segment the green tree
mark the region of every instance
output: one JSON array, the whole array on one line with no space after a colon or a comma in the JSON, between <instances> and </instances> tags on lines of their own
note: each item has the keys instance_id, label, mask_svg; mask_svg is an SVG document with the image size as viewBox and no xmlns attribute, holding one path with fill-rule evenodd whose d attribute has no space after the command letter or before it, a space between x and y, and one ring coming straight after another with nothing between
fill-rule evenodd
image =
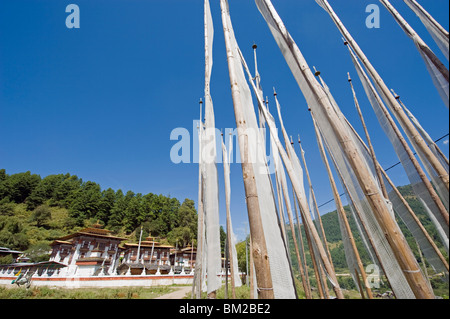
<instances>
[{"instance_id":1,"label":"green tree","mask_svg":"<svg viewBox=\"0 0 450 319\"><path fill-rule=\"evenodd\" d=\"M179 227L175 228L167 234L167 238L170 244L174 246L178 243L178 247L185 247L191 244L194 239L194 234L192 230L188 227Z\"/></svg>"},{"instance_id":2,"label":"green tree","mask_svg":"<svg viewBox=\"0 0 450 319\"><path fill-rule=\"evenodd\" d=\"M50 245L46 242L40 242L32 246L25 251L25 255L29 258L31 262L37 262L48 261L49 259L48 251L52 250L51 249Z\"/></svg>"},{"instance_id":3,"label":"green tree","mask_svg":"<svg viewBox=\"0 0 450 319\"><path fill-rule=\"evenodd\" d=\"M23 220L15 216L11 217L0 219L0 246L1 246L13 249L24 250L28 248L29 244L29 240L24 231L24 227Z\"/></svg>"},{"instance_id":4,"label":"green tree","mask_svg":"<svg viewBox=\"0 0 450 319\"><path fill-rule=\"evenodd\" d=\"M108 223L108 227L115 232L119 232L123 225L123 221L128 204L128 203L134 194L133 192L127 192L126 196L124 195L122 190L120 188L116 193L116 198L113 208L112 206L110 217Z\"/></svg>"},{"instance_id":5,"label":"green tree","mask_svg":"<svg viewBox=\"0 0 450 319\"><path fill-rule=\"evenodd\" d=\"M37 227L42 227L47 228L51 219L51 213L50 208L46 205L41 205L34 210L32 215L31 216L30 220L31 222L35 222Z\"/></svg>"},{"instance_id":6,"label":"green tree","mask_svg":"<svg viewBox=\"0 0 450 319\"><path fill-rule=\"evenodd\" d=\"M2 181L2 190L1 192L3 197L9 197L12 202L19 203L23 203L32 192L39 183L41 179L39 175L31 174L29 170L28 172L14 174L7 177Z\"/></svg>"},{"instance_id":7,"label":"green tree","mask_svg":"<svg viewBox=\"0 0 450 319\"><path fill-rule=\"evenodd\" d=\"M57 185L53 192L51 201L51 205L56 205L67 208L71 205L73 198L72 194L81 188L82 184L82 180L75 175L66 174L63 181Z\"/></svg>"},{"instance_id":8,"label":"green tree","mask_svg":"<svg viewBox=\"0 0 450 319\"><path fill-rule=\"evenodd\" d=\"M10 264L14 262L14 260L11 254L1 257L0 258L0 265L6 265Z\"/></svg>"},{"instance_id":9,"label":"green tree","mask_svg":"<svg viewBox=\"0 0 450 319\"><path fill-rule=\"evenodd\" d=\"M166 235L172 230L178 226L178 218L177 214L180 207L180 202L175 198L171 198L163 195L159 195L154 197L151 214L156 217L150 221L152 228L151 232L157 236L162 237Z\"/></svg>"},{"instance_id":10,"label":"green tree","mask_svg":"<svg viewBox=\"0 0 450 319\"><path fill-rule=\"evenodd\" d=\"M8 176L5 169L0 169L0 200L6 198L8 195L8 190L6 186L4 185L6 184L5 181L7 180Z\"/></svg>"},{"instance_id":11,"label":"green tree","mask_svg":"<svg viewBox=\"0 0 450 319\"><path fill-rule=\"evenodd\" d=\"M6 174L6 170L4 169L0 169L0 182L4 181L4 179L5 181L8 175Z\"/></svg>"},{"instance_id":12,"label":"green tree","mask_svg":"<svg viewBox=\"0 0 450 319\"><path fill-rule=\"evenodd\" d=\"M143 221L147 221L147 222L156 218L156 215L155 202L158 196L152 193L148 193L142 197L141 206L142 204Z\"/></svg>"},{"instance_id":13,"label":"green tree","mask_svg":"<svg viewBox=\"0 0 450 319\"><path fill-rule=\"evenodd\" d=\"M131 233L138 225L140 220L142 223L141 204L142 194L138 193L130 199L126 208L124 216L123 226L124 226L127 233Z\"/></svg>"},{"instance_id":14,"label":"green tree","mask_svg":"<svg viewBox=\"0 0 450 319\"><path fill-rule=\"evenodd\" d=\"M101 193L100 186L96 183L89 181L83 183L81 188L75 191L70 194L71 199L69 208L70 216L77 220L77 224L80 226L84 225L84 220L89 219L95 217L99 209L101 198Z\"/></svg>"},{"instance_id":15,"label":"green tree","mask_svg":"<svg viewBox=\"0 0 450 319\"><path fill-rule=\"evenodd\" d=\"M246 254L246 246L249 241L250 236L248 235L246 241L242 241L236 244L236 249L238 260L238 265L239 271L246 273L247 261L247 253L249 253L248 251Z\"/></svg>"},{"instance_id":16,"label":"green tree","mask_svg":"<svg viewBox=\"0 0 450 319\"><path fill-rule=\"evenodd\" d=\"M192 200L186 198L183 202L178 210L178 225L184 227L188 227L192 229L195 233L197 230L197 212L195 208L195 202Z\"/></svg>"},{"instance_id":17,"label":"green tree","mask_svg":"<svg viewBox=\"0 0 450 319\"><path fill-rule=\"evenodd\" d=\"M100 201L97 216L96 214L97 219L101 220L102 221L106 224L108 224L109 219L116 200L116 194L114 190L110 188L106 190L102 191L102 196Z\"/></svg>"},{"instance_id":18,"label":"green tree","mask_svg":"<svg viewBox=\"0 0 450 319\"><path fill-rule=\"evenodd\" d=\"M15 204L10 202L8 198L2 198L4 199L0 200L0 216L13 216L14 214L14 210Z\"/></svg>"},{"instance_id":19,"label":"green tree","mask_svg":"<svg viewBox=\"0 0 450 319\"><path fill-rule=\"evenodd\" d=\"M178 219L177 226L170 231L167 236L169 242L173 245L176 243L183 246L191 245L197 236L197 214L194 201L186 198L178 210Z\"/></svg>"},{"instance_id":20,"label":"green tree","mask_svg":"<svg viewBox=\"0 0 450 319\"><path fill-rule=\"evenodd\" d=\"M57 175L50 175L42 179L38 185L34 189L26 201L27 207L28 210L32 210L46 201L52 198L54 192L64 180L64 174L59 174Z\"/></svg>"},{"instance_id":21,"label":"green tree","mask_svg":"<svg viewBox=\"0 0 450 319\"><path fill-rule=\"evenodd\" d=\"M149 226L149 230L153 237L154 236L162 237L165 236L167 233L167 226L161 218L157 218L148 222Z\"/></svg>"},{"instance_id":22,"label":"green tree","mask_svg":"<svg viewBox=\"0 0 450 319\"><path fill-rule=\"evenodd\" d=\"M221 252L224 253L225 251L225 246L227 235L223 227L224 226L220 226L220 236Z\"/></svg>"}]
</instances>

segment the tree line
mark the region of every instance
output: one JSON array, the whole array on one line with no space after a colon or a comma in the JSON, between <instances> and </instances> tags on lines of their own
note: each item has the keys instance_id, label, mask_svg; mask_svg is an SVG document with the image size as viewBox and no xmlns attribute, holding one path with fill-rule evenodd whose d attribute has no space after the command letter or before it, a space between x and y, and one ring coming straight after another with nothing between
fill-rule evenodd
<instances>
[{"instance_id":1,"label":"tree line","mask_svg":"<svg viewBox=\"0 0 450 319\"><path fill-rule=\"evenodd\" d=\"M142 226L144 239L148 235L165 238L170 243L182 247L195 242L197 233L197 214L193 200L186 199L181 203L177 198L153 193L143 194L109 188L103 190L98 183L90 181L84 181L76 175L66 174L49 175L43 178L29 171L8 175L4 169L0 169L0 246L18 249L28 248L23 244L13 247L16 243L8 241L6 231L13 236L21 233L21 228L31 226L47 229L55 228L51 222L53 213L57 208L66 210L68 218L64 219L63 225L57 226L65 228L65 232L71 232L78 227L85 227L89 222L98 221L103 224L105 228L111 230L115 233L129 235L135 232L138 237ZM29 217L18 219L15 213L16 207L20 204L28 213ZM55 235L62 232L55 231Z\"/></svg>"},{"instance_id":2,"label":"tree line","mask_svg":"<svg viewBox=\"0 0 450 319\"><path fill-rule=\"evenodd\" d=\"M197 214L193 200L185 199L182 204L178 199L152 193L144 194L127 191L108 189L102 190L99 184L91 181L84 181L76 175L66 174L49 175L43 178L28 171L20 173L8 175L4 169L0 169L0 246L22 250L49 243L56 238L66 235L97 221L101 222L105 228L111 230L116 234L135 237L130 239L137 241L142 227L144 238L150 235L163 238L169 243L181 247L193 244L196 246L197 224ZM347 269L337 212L334 211L321 216L328 243L332 245L330 250L335 268ZM414 195L411 186L398 187L440 249L446 255L437 233L427 215L423 207ZM368 263L369 259L352 217L348 215L350 223L363 263ZM418 248L414 239L401 220L397 220L417 258L419 259ZM240 243L238 250L240 268L245 271L245 246ZM221 248L224 253L226 235L222 226L220 232ZM292 236L287 226L289 250L294 257ZM62 210L67 216L56 222L57 209ZM297 259L292 257L293 268L297 270ZM26 211L18 214L18 205ZM306 238L302 228L302 236L306 244ZM306 258L310 263L310 257L308 253ZM350 209L346 206L347 214Z\"/></svg>"}]
</instances>

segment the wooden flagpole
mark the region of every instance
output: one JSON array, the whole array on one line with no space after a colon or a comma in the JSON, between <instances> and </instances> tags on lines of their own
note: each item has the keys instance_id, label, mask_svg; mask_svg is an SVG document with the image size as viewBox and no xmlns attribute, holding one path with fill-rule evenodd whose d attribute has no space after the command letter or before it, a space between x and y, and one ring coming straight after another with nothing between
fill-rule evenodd
<instances>
[{"instance_id":1,"label":"wooden flagpole","mask_svg":"<svg viewBox=\"0 0 450 319\"><path fill-rule=\"evenodd\" d=\"M331 266L334 272L334 266L332 262L331 254L329 250L328 244L324 230L321 218L319 213L318 206L316 201L314 192L309 174L306 164L305 158L303 152L300 142L300 137L298 140L300 147L300 151L303 163L305 167L305 171L307 176L308 184L310 188L313 202L313 204L317 212L317 216L319 224L319 230L321 233L323 239L323 243L325 247L325 250L330 261ZM323 269L319 263L319 271L321 275L323 286L323 291L327 299L329 297L329 293L328 288L326 276ZM291 142L292 148L294 144L291 136Z\"/></svg>"},{"instance_id":2,"label":"wooden flagpole","mask_svg":"<svg viewBox=\"0 0 450 319\"><path fill-rule=\"evenodd\" d=\"M302 148L301 143L300 136L298 136L298 142L300 149L300 151L305 170L308 182L312 197L313 203L314 206L317 213L317 217L319 222L320 227L319 227L324 241L324 245L326 249L327 254L333 268L334 270L334 267L332 263L331 253L330 253L326 236L323 226L322 219L321 219L316 199L309 172L306 162L303 149ZM290 144L293 144L292 140Z\"/></svg>"},{"instance_id":3,"label":"wooden flagpole","mask_svg":"<svg viewBox=\"0 0 450 319\"><path fill-rule=\"evenodd\" d=\"M344 296L339 285L332 265L326 254L325 249L322 245L319 235L309 215L304 213L304 219L310 230L312 238L317 244L318 252L328 275L335 284L333 288L338 299L344 299ZM277 146L280 155L285 165L288 174L291 180L297 196L301 196L301 194L299 182L295 176L294 168L286 152L280 142L278 138L274 138L274 141ZM262 107L260 107L267 122L270 130L276 130L270 121L267 121L268 118L268 110ZM251 77L251 75L241 53L241 61L244 65L246 71L249 76L252 87L256 91L255 84ZM263 106L262 97L258 94L256 95L259 105ZM303 212L307 212L306 207L302 207ZM301 206L304 206L302 202L299 197L299 202Z\"/></svg>"},{"instance_id":4,"label":"wooden flagpole","mask_svg":"<svg viewBox=\"0 0 450 319\"><path fill-rule=\"evenodd\" d=\"M288 212L288 218L294 244L295 251L301 278L302 279L302 283L306 296L307 299L311 299L311 292L309 289L308 283L307 283L299 251L299 249L297 241L295 234L294 224L290 205L288 205L289 197L287 187L287 185L282 181L283 194L286 205L286 208Z\"/></svg>"},{"instance_id":5,"label":"wooden flagpole","mask_svg":"<svg viewBox=\"0 0 450 319\"><path fill-rule=\"evenodd\" d=\"M434 155L420 136L420 135L409 120L401 107L397 102L382 79L358 45L329 4L327 0L320 0L342 34L346 41L345 44L349 44L366 68L372 78L378 85L390 106L398 116L399 120L405 128L414 139L423 152L427 159L441 177L448 190L449 184L448 174ZM399 138L414 165L440 211L448 226L449 224L449 215L423 171L403 137ZM400 133L398 129L394 129L397 135ZM386 113L387 110L382 110Z\"/></svg>"},{"instance_id":6,"label":"wooden flagpole","mask_svg":"<svg viewBox=\"0 0 450 319\"><path fill-rule=\"evenodd\" d=\"M416 0L403 0L408 6L419 18L439 48L446 58L449 61L449 32L444 28L435 20L431 14L426 11ZM448 107L448 100L447 102L447 109Z\"/></svg>"},{"instance_id":7,"label":"wooden flagpole","mask_svg":"<svg viewBox=\"0 0 450 319\"><path fill-rule=\"evenodd\" d=\"M312 262L314 273L316 279L318 292L320 299L325 299L325 294L323 290L323 286L322 281L326 283L326 279L322 278L319 272L319 267L316 262L316 258L314 250L312 245L312 239L309 231L305 222L305 218L304 214L305 214L302 210L302 206L300 205L298 197L295 192L293 184L292 184L294 199L294 203L298 203L301 217L303 221L303 225L308 246ZM299 216L296 209L297 216L299 235L301 238L302 233ZM307 270L306 265L307 267L306 259L306 255L303 249L303 257L305 261L305 269ZM309 282L308 278L308 285L310 288ZM302 244L303 244L302 238L301 240ZM306 270L306 276L307 272Z\"/></svg>"},{"instance_id":8,"label":"wooden flagpole","mask_svg":"<svg viewBox=\"0 0 450 319\"><path fill-rule=\"evenodd\" d=\"M202 263L204 231L203 229L204 223L203 198L203 188L202 165L202 133L203 129L202 114L202 100L200 99L200 110L199 127L198 125L199 133L199 160L198 158L199 166L198 189L198 218L197 253L196 258L195 277L195 281L193 290L193 294L195 292L196 299L200 299L201 295L202 283ZM150 257L153 258L153 256Z\"/></svg>"},{"instance_id":9,"label":"wooden flagpole","mask_svg":"<svg viewBox=\"0 0 450 319\"><path fill-rule=\"evenodd\" d=\"M315 276L317 284L317 288L319 293L319 297L322 299L328 298L328 293L325 293L324 288L326 285L326 278L323 278L323 272L320 271L319 267L321 266L317 264L316 254L314 251L312 240L313 240L310 232L308 229L308 227L304 221L304 227L305 233L307 240L310 253L314 271ZM300 212L302 216L302 220L305 221L304 213L301 207L300 202L298 199Z\"/></svg>"},{"instance_id":10,"label":"wooden flagpole","mask_svg":"<svg viewBox=\"0 0 450 319\"><path fill-rule=\"evenodd\" d=\"M326 296L328 299L328 292L326 284L326 278L323 272L318 270L321 266L317 264L316 255L313 248L312 239L311 235L306 226L306 223L304 222L305 232L306 237L308 244L311 256L315 275L317 281L317 285L319 293L319 296L322 300ZM303 221L306 221L305 213L302 209L299 201L300 201L296 195L293 182L291 181L292 189L294 197L294 202L300 236L302 247L303 255L305 262L305 277L308 291L311 290L308 277L307 270L306 272L307 267L305 254L303 246L302 235L299 216L296 208L296 204L298 201L300 213ZM274 96L277 103L277 108L279 115L280 121L282 122L281 112L279 106L277 99L277 94L274 87ZM286 148L288 148L288 141L287 134L282 126L283 130L283 135L285 139ZM290 152L287 154L290 161L292 160ZM290 145L293 145L292 141ZM325 287L325 290L322 288Z\"/></svg>"},{"instance_id":11,"label":"wooden flagpole","mask_svg":"<svg viewBox=\"0 0 450 319\"><path fill-rule=\"evenodd\" d=\"M360 118L364 128L368 145L366 146L363 142L362 144L370 154L371 154L376 171L379 175L380 183L385 194L385 198L389 199L385 185L383 176L406 208L408 212L415 221L425 236L427 240L433 248L437 254L439 258L447 269L448 272L449 266L447 262L440 251L427 231L423 226L420 220L411 208L409 204L402 195L389 177L383 169L376 158L374 150L372 146L371 139L365 124L364 118L358 104L354 90L349 75L349 81L351 86L355 101L356 106L358 110ZM350 128L354 131L354 128L349 124ZM358 134L355 131L355 135L360 138Z\"/></svg>"},{"instance_id":12,"label":"wooden flagpole","mask_svg":"<svg viewBox=\"0 0 450 319\"><path fill-rule=\"evenodd\" d=\"M387 199L389 199L387 191L382 178L380 170L377 164L377 160L375 154L367 128L362 114L356 94L353 87L352 80L349 73L348 74L348 81L350 85L352 92L354 100L355 106L359 115L366 137L373 163L374 164L379 183L384 196Z\"/></svg>"},{"instance_id":13,"label":"wooden flagpole","mask_svg":"<svg viewBox=\"0 0 450 319\"><path fill-rule=\"evenodd\" d=\"M421 127L421 131L423 131L423 133L428 135L428 138L425 139L430 141L427 142L429 146L434 148L441 158L447 165L448 167L449 163L449 160L438 146L431 138L425 130ZM399 101L400 104L406 112L409 118L414 122L413 119L414 115L409 111L405 104L401 100L399 95L395 93L395 92L392 88L391 90L394 95L395 99ZM417 127L420 126L420 123L417 123L418 126L415 125L417 124L413 124Z\"/></svg>"},{"instance_id":14,"label":"wooden flagpole","mask_svg":"<svg viewBox=\"0 0 450 319\"><path fill-rule=\"evenodd\" d=\"M229 252L229 239L230 235L227 231L226 235L225 248L225 262L224 266L225 270L225 281L224 298L226 299L230 298L228 296L228 276ZM227 229L228 231L228 226Z\"/></svg>"},{"instance_id":15,"label":"wooden flagpole","mask_svg":"<svg viewBox=\"0 0 450 319\"><path fill-rule=\"evenodd\" d=\"M421 136L404 111L397 103L395 103L396 107L394 108L397 114L399 114L400 120L402 124L405 124L406 129L410 132L418 146L423 152L425 156L433 167L449 192L449 174L431 151L428 146L423 140ZM414 41L426 54L448 83L449 81L449 71L429 48L419 36L409 25L392 5L386 0L380 0L406 32L410 34ZM392 95L388 95L392 98Z\"/></svg>"},{"instance_id":16,"label":"wooden flagpole","mask_svg":"<svg viewBox=\"0 0 450 319\"><path fill-rule=\"evenodd\" d=\"M416 0L404 0L404 1L407 5L411 7L411 5L418 9L421 12L426 16L430 23L434 25L440 32L446 36L448 42L449 38L449 32L438 23Z\"/></svg>"},{"instance_id":17,"label":"wooden flagpole","mask_svg":"<svg viewBox=\"0 0 450 319\"><path fill-rule=\"evenodd\" d=\"M229 182L230 184L229 175L230 171L229 170L229 159L226 148L223 141L223 132L222 137L223 164L228 166L227 170L224 169L224 181L226 185L225 187L226 195L226 217L227 239L227 263L229 259L230 267L231 285L232 295L232 299L236 299L235 280L234 257L232 253L233 242L232 241L231 217L230 210L230 195L229 191L230 187ZM226 279L228 276L228 264L226 264ZM226 173L228 169L228 174Z\"/></svg>"},{"instance_id":18,"label":"wooden flagpole","mask_svg":"<svg viewBox=\"0 0 450 319\"><path fill-rule=\"evenodd\" d=\"M439 59L415 31L392 5L388 0L379 0L386 8L400 25L405 32L426 55L430 59L434 66L441 74L448 83L449 81L449 71Z\"/></svg>"},{"instance_id":19,"label":"wooden flagpole","mask_svg":"<svg viewBox=\"0 0 450 319\"><path fill-rule=\"evenodd\" d=\"M398 190L397 188L391 180L386 173L381 167L379 163L377 163L377 164L379 168L382 172L384 176L393 190L395 192L407 209L407 210L411 216L416 222L419 227L425 236L427 240L433 248L433 249L436 253L441 261L448 271L449 271L449 265L447 261L439 249L436 245L434 241L431 237L428 232L424 227L422 223L403 196Z\"/></svg>"},{"instance_id":20,"label":"wooden flagpole","mask_svg":"<svg viewBox=\"0 0 450 319\"><path fill-rule=\"evenodd\" d=\"M258 287L259 298L264 299L274 299L274 294L268 254L261 217L253 165L249 160L248 153L248 137L246 133L246 123L242 108L239 88L236 80L235 69L235 63L239 63L233 53L231 42L230 27L227 22L228 10L228 6L225 0L221 0L222 21L226 48L231 89L238 135L238 140L241 152L244 156L241 164L243 173L243 179L250 227L250 231L252 239L252 250Z\"/></svg>"},{"instance_id":21,"label":"wooden flagpole","mask_svg":"<svg viewBox=\"0 0 450 319\"><path fill-rule=\"evenodd\" d=\"M297 221L297 226L299 237L299 245L304 263L302 261L304 268L305 276L305 280L307 284L307 288L311 295L311 290L308 272L308 266L306 262L306 258L304 245L302 232L301 229L301 225L299 216L297 208L297 200L294 191L293 192L293 201L295 214ZM312 299L312 294L311 297Z\"/></svg>"},{"instance_id":22,"label":"wooden flagpole","mask_svg":"<svg viewBox=\"0 0 450 319\"><path fill-rule=\"evenodd\" d=\"M415 221L418 226L434 250L446 269L449 270L449 266L447 261L438 248L431 237L428 232L424 227L422 223L403 196L376 159L375 155L375 161L374 165L376 165L377 169L383 176L397 196L401 200L402 204L406 207L407 211ZM361 138L356 132L354 128L348 123L351 130L354 130L355 134L365 148L368 153L373 152L364 143ZM367 139L370 144L370 137L367 131ZM384 181L383 183L384 187L385 185Z\"/></svg>"},{"instance_id":23,"label":"wooden flagpole","mask_svg":"<svg viewBox=\"0 0 450 319\"><path fill-rule=\"evenodd\" d=\"M429 288L422 274L417 272L418 264L397 224L391 216L383 196L379 191L378 186L365 165L364 161L359 154L355 145L338 116L333 110L331 103L320 85L315 78L300 51L286 29L284 25L269 0L263 0L265 7L270 15L277 25L278 30L294 58L291 66L299 76L299 80L306 82L308 92L312 94L311 100L314 100L318 104L314 106L321 110L331 129L342 146L345 155L350 165L381 228L384 232L389 243L393 249L395 255L403 271L417 298L434 298L433 292ZM328 273L337 284L337 280L324 250L319 244L319 251L324 252L322 258ZM337 297L343 298L342 292L337 285ZM299 187L294 180L294 188Z\"/></svg>"},{"instance_id":24,"label":"wooden flagpole","mask_svg":"<svg viewBox=\"0 0 450 319\"><path fill-rule=\"evenodd\" d=\"M402 135L398 127L387 109L378 94L373 94L378 103L386 119L389 123L394 133L400 142L404 150L408 156L417 172L420 178L424 184L434 202L447 225L449 225L449 214L437 193L434 189L431 183L428 179L418 161L415 157L411 149ZM362 74L369 85L371 90L376 93L375 89L365 73ZM347 45L350 43L346 40L343 44ZM394 96L390 95L388 96L395 100ZM349 47L350 54L354 54L351 50ZM400 107L397 102L396 106ZM407 121L412 125L412 122ZM418 136L421 134L417 132Z\"/></svg>"},{"instance_id":25,"label":"wooden flagpole","mask_svg":"<svg viewBox=\"0 0 450 319\"><path fill-rule=\"evenodd\" d=\"M283 172L276 172L276 174L283 174L283 176L280 176L281 192L283 196L286 208L288 214L289 224L291 231L297 260L302 283L305 293L307 300L312 298L310 289L307 281L305 275L304 270L299 251L298 243L295 234L292 210L291 208L288 190L285 177ZM279 156L278 158L273 160L279 160ZM276 91L274 95L276 98ZM278 177L277 180L278 181Z\"/></svg>"},{"instance_id":26,"label":"wooden flagpole","mask_svg":"<svg viewBox=\"0 0 450 319\"><path fill-rule=\"evenodd\" d=\"M255 286L254 279L254 266L252 250L252 245L251 236L249 236L249 244L250 248L249 251L250 257L249 268L249 274L247 274L247 280L249 280L250 284L250 299L255 299L254 292L254 284ZM247 246L247 241L246 244Z\"/></svg>"},{"instance_id":27,"label":"wooden flagpole","mask_svg":"<svg viewBox=\"0 0 450 319\"><path fill-rule=\"evenodd\" d=\"M313 117L313 121L316 134L317 141L328 175L333 194L335 201L337 210L344 224L345 229L348 235L351 246L356 259L358 268L363 280L366 292L370 300L373 298L372 292L368 284L367 277L358 251L354 239L343 205L338 192L334 178L332 174L331 169L329 164L318 128ZM364 294L361 287L360 292L362 297L364 300ZM356 272L356 275L359 281L358 271Z\"/></svg>"},{"instance_id":28,"label":"wooden flagpole","mask_svg":"<svg viewBox=\"0 0 450 319\"><path fill-rule=\"evenodd\" d=\"M342 182L342 186L344 187L346 193L349 198L351 203L353 203L353 207L354 211L358 218L361 224L362 229L366 235L371 247L372 247L373 251L384 274L386 274L386 272L384 266L381 261L381 259L379 253L372 236L368 230L361 213L358 208L356 204L355 206L355 201L348 189L347 185L346 185L342 174L335 162L333 157L331 157L334 163L335 168ZM386 279L391 287L392 287L388 277L386 275Z\"/></svg>"}]
</instances>

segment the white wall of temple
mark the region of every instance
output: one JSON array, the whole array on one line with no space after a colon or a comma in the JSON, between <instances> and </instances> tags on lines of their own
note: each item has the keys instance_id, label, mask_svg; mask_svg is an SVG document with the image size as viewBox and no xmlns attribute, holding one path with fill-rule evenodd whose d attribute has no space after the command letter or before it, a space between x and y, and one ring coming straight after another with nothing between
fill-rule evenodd
<instances>
[{"instance_id":1,"label":"white wall of temple","mask_svg":"<svg viewBox=\"0 0 450 319\"><path fill-rule=\"evenodd\" d=\"M127 287L131 286L142 287L163 286L177 284L183 285L192 284L194 274L193 270L179 274L174 274L172 271L168 274L162 275L158 274L154 275L111 275L108 273L97 276L91 276L100 266L81 266L74 265L73 272L69 271L69 267L62 268L57 270L45 269L43 271L35 272L32 278L32 286L45 286L71 288L80 288L95 287L99 288L110 287ZM20 267L0 268L0 285L7 286L11 286L11 281L15 279ZM26 274L28 270L21 270Z\"/></svg>"},{"instance_id":2,"label":"white wall of temple","mask_svg":"<svg viewBox=\"0 0 450 319\"><path fill-rule=\"evenodd\" d=\"M84 241L77 244L75 250L71 253L62 258L59 249L54 256L48 260L61 263L67 265L67 267L62 269L59 275L64 276L89 276L93 274L98 267L92 267L84 266L80 268L75 262L81 257L80 248L82 247L90 249L84 253L84 258L94 257L98 257L110 259L110 263L107 274L112 275L116 274L116 269L119 264L120 253L119 253L117 244L111 243L105 246L103 251L99 253L98 251L93 251L95 247L88 242ZM107 252L114 251L112 255Z\"/></svg>"},{"instance_id":3,"label":"white wall of temple","mask_svg":"<svg viewBox=\"0 0 450 319\"><path fill-rule=\"evenodd\" d=\"M92 277L63 277L61 278L41 276L33 276L31 287L36 286L43 286L67 288L86 288L93 287L97 288L118 287L147 287L173 285L188 285L193 283L193 274L191 275L181 274L183 275L166 275L128 276L112 276ZM11 287L11 281L16 278L14 275L2 275L0 272L0 286L7 286Z\"/></svg>"},{"instance_id":4,"label":"white wall of temple","mask_svg":"<svg viewBox=\"0 0 450 319\"><path fill-rule=\"evenodd\" d=\"M75 275L78 277L85 277L92 276L94 273L99 267L96 265L86 265L82 266L79 266L77 267Z\"/></svg>"},{"instance_id":5,"label":"white wall of temple","mask_svg":"<svg viewBox=\"0 0 450 319\"><path fill-rule=\"evenodd\" d=\"M75 275L78 267L76 264L76 260L80 257L80 249L82 245L81 243L80 243L76 245L75 253L74 251L73 255L71 259L70 256L65 257L68 259L66 263L64 263L68 265L66 269L66 274L64 274L68 276L72 275ZM69 262L70 260L70 264Z\"/></svg>"}]
</instances>

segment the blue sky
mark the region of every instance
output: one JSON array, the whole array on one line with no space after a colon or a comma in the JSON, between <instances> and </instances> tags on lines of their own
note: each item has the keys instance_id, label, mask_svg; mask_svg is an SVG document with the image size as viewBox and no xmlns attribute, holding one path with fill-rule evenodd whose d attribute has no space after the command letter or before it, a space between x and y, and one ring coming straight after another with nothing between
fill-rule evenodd
<instances>
[{"instance_id":1,"label":"blue sky","mask_svg":"<svg viewBox=\"0 0 450 319\"><path fill-rule=\"evenodd\" d=\"M170 195L181 200L185 198L197 199L198 166L194 163L173 164L170 159L170 150L177 141L170 140L170 133L177 127L187 128L194 139L193 123L199 116L198 102L204 91L203 0L71 0L0 0L0 145L0 168L5 168L8 174L27 171L44 176L67 172L98 183L105 189L109 188ZM422 60L414 45L380 3L374 0L330 0L329 2L389 87L394 89L434 139L447 134L449 126L448 111L433 85ZM357 77L346 48L342 45L341 36L326 12L312 0L273 0L273 4L310 65L318 68L344 113L359 132L363 134L347 81L347 71L355 79L354 84L380 162L385 168L399 161L380 128ZM230 0L231 16L237 39L251 69L253 69L252 43L258 44L258 64L264 91L269 97L271 111L276 115L271 87L276 87L287 132L295 137L300 133L318 203L324 203L333 197L317 147L312 124L305 100L253 0ZM234 128L235 124L221 21L219 1L210 0L215 30L211 90L218 129ZM234 228L239 238L243 238L247 217L240 164L232 164L232 215ZM392 3L448 68L448 63L420 21L401 0L391 0ZM448 0L420 0L421 4L448 30ZM68 29L65 24L67 14L64 9L72 2L80 7L80 29ZM365 24L367 5L372 3L380 6L380 29L368 29ZM388 172L397 185L409 184L400 165ZM221 223L225 224L225 195L221 192ZM438 143L448 157L448 137ZM334 210L334 203L321 207L321 214ZM220 189L223 190L223 171L219 164Z\"/></svg>"}]
</instances>

